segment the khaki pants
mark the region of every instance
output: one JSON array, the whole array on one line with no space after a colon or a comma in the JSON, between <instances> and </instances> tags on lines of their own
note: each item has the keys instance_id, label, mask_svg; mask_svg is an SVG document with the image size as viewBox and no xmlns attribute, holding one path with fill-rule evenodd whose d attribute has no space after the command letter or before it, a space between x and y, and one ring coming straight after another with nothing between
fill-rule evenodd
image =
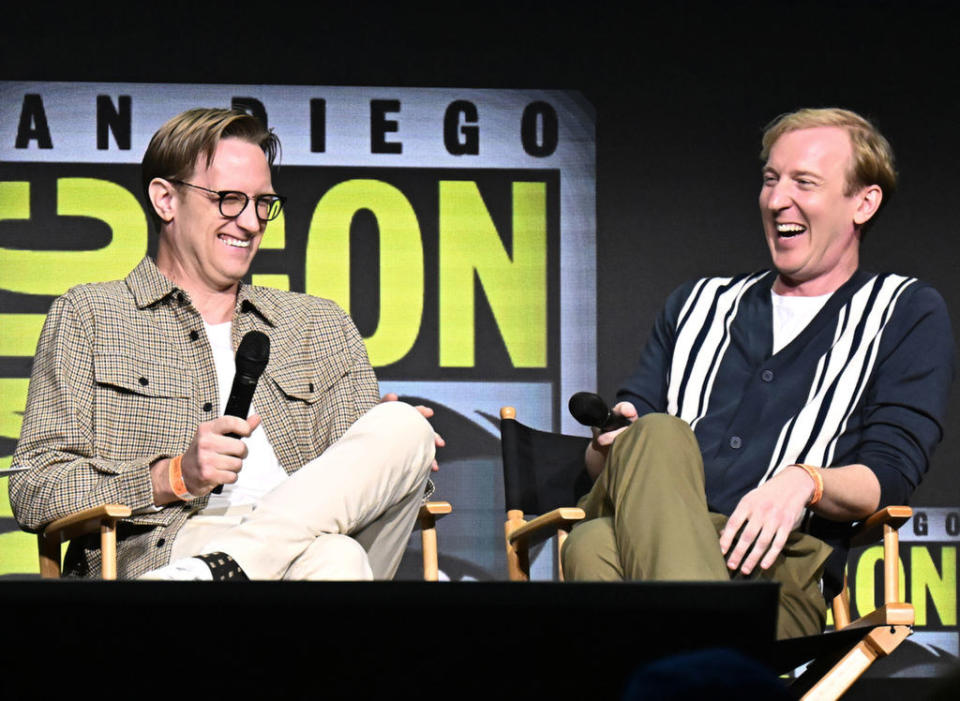
<instances>
[{"instance_id":1,"label":"khaki pants","mask_svg":"<svg viewBox=\"0 0 960 701\"><path fill-rule=\"evenodd\" d=\"M416 518L435 451L434 434L428 422L412 406L399 402L382 402L356 421L337 442L264 496L256 506L233 507L219 514L202 512L189 519L174 543L172 559L219 551L229 554L252 579L391 579L398 568Z\"/></svg>"},{"instance_id":2,"label":"khaki pants","mask_svg":"<svg viewBox=\"0 0 960 701\"><path fill-rule=\"evenodd\" d=\"M605 467L591 491L579 502L588 519L575 527L564 544L562 556L565 575L571 580L589 581L655 580L660 581L728 581L731 577L717 541L728 517L707 511L702 458L696 438L686 422L664 414L650 414L640 419L613 442ZM768 579L781 583L778 638L815 634L823 631L826 607L818 585L831 547L812 536L794 531L773 566L765 572L758 567L748 578Z\"/></svg>"}]
</instances>

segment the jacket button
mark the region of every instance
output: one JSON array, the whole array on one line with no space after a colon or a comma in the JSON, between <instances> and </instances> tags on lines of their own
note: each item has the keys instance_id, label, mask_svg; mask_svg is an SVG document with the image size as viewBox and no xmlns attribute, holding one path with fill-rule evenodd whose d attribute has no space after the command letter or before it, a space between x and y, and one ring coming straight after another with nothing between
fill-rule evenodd
<instances>
[{"instance_id":1,"label":"jacket button","mask_svg":"<svg viewBox=\"0 0 960 701\"><path fill-rule=\"evenodd\" d=\"M191 341L196 341L199 339L199 335L198 331L194 330L190 330L189 337Z\"/></svg>"},{"instance_id":2,"label":"jacket button","mask_svg":"<svg viewBox=\"0 0 960 701\"><path fill-rule=\"evenodd\" d=\"M160 548L164 546L165 544L165 539L163 538L159 538L156 543L156 547Z\"/></svg>"},{"instance_id":3,"label":"jacket button","mask_svg":"<svg viewBox=\"0 0 960 701\"><path fill-rule=\"evenodd\" d=\"M212 410L212 406L213 406L211 402L206 402L202 407L204 412L209 412Z\"/></svg>"},{"instance_id":4,"label":"jacket button","mask_svg":"<svg viewBox=\"0 0 960 701\"><path fill-rule=\"evenodd\" d=\"M148 379L144 377L140 377L138 381L141 386L147 386L149 383Z\"/></svg>"},{"instance_id":5,"label":"jacket button","mask_svg":"<svg viewBox=\"0 0 960 701\"><path fill-rule=\"evenodd\" d=\"M773 371L768 369L764 369L761 374L761 380L766 383L772 382L775 376Z\"/></svg>"},{"instance_id":6,"label":"jacket button","mask_svg":"<svg viewBox=\"0 0 960 701\"><path fill-rule=\"evenodd\" d=\"M738 436L734 435L729 440L729 444L732 449L737 449L741 448L742 444L742 438Z\"/></svg>"}]
</instances>

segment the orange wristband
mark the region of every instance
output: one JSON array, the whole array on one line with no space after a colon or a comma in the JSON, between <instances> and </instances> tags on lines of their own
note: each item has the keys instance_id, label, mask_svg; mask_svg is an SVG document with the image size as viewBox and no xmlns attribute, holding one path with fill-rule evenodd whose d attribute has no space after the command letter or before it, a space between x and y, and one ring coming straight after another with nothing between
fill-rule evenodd
<instances>
[{"instance_id":1,"label":"orange wristband","mask_svg":"<svg viewBox=\"0 0 960 701\"><path fill-rule=\"evenodd\" d=\"M816 505L822 498L824 489L824 485L822 476L816 467L805 464L795 463L794 465L803 469L813 480L815 484L815 492L806 506L809 507Z\"/></svg>"},{"instance_id":2,"label":"orange wristband","mask_svg":"<svg viewBox=\"0 0 960 701\"><path fill-rule=\"evenodd\" d=\"M182 461L183 455L178 455L170 461L168 472L170 486L175 495L180 499L184 501L189 501L195 498L188 490L182 476Z\"/></svg>"}]
</instances>

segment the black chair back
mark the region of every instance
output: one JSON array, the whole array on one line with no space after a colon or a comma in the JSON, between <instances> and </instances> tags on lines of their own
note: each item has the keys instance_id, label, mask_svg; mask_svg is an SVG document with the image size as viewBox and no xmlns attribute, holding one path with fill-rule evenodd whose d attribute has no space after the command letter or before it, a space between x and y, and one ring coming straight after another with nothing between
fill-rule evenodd
<instances>
[{"instance_id":1,"label":"black chair back","mask_svg":"<svg viewBox=\"0 0 960 701\"><path fill-rule=\"evenodd\" d=\"M585 468L584 455L589 438L540 431L527 426L514 419L504 418L500 421L506 510L518 509L528 514L542 514L556 508L575 506L579 498L588 492L593 484Z\"/></svg>"}]
</instances>

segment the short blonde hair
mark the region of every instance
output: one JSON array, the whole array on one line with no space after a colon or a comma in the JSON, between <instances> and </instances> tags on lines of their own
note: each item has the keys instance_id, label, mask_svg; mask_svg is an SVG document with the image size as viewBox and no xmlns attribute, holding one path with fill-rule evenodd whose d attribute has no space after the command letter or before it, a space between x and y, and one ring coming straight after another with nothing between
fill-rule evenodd
<instances>
[{"instance_id":1,"label":"short blonde hair","mask_svg":"<svg viewBox=\"0 0 960 701\"><path fill-rule=\"evenodd\" d=\"M264 153L271 167L280 153L279 138L256 118L242 111L218 108L196 108L184 112L170 119L154 134L143 157L141 173L143 190L149 204L149 184L155 178L186 180L190 178L201 154L205 156L207 167L211 164L219 141L225 138L238 138L258 146ZM151 206L147 208L158 230L161 222Z\"/></svg>"},{"instance_id":2,"label":"short blonde hair","mask_svg":"<svg viewBox=\"0 0 960 701\"><path fill-rule=\"evenodd\" d=\"M853 153L850 171L847 175L847 188L845 194L850 195L868 185L878 185L883 193L881 208L886 205L896 189L897 179L893 151L888 141L869 120L849 110L838 108L806 108L780 115L765 128L762 141L761 159L766 162L774 143L786 133L803 129L832 126L844 128L849 135Z\"/></svg>"}]
</instances>

